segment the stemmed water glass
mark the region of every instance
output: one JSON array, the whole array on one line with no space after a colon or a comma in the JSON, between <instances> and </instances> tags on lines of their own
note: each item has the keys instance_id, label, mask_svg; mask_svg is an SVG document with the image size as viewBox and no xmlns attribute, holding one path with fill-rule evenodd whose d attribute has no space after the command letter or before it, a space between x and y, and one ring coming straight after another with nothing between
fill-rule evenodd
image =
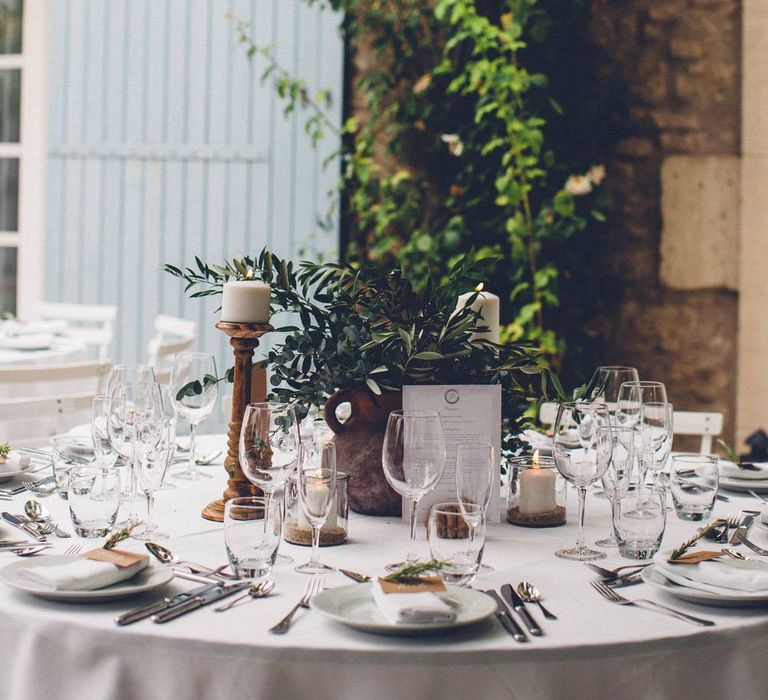
<instances>
[{"instance_id":1,"label":"stemmed water glass","mask_svg":"<svg viewBox=\"0 0 768 700\"><path fill-rule=\"evenodd\" d=\"M584 519L586 492L588 486L602 477L609 466L613 447L612 432L607 407L603 404L577 402L559 404L553 442L553 456L558 470L565 479L577 487L579 502L578 525L578 535L575 547L556 551L556 557L581 561L605 558L606 554L588 548L584 541Z\"/></svg>"},{"instance_id":2,"label":"stemmed water glass","mask_svg":"<svg viewBox=\"0 0 768 700\"><path fill-rule=\"evenodd\" d=\"M162 486L175 449L175 429L172 421L163 416L162 412L140 421L137 426L136 435L136 458L135 465L137 485L146 498L147 514L142 526L130 534L135 539L144 541L168 538L167 533L160 531L153 516L155 494Z\"/></svg>"},{"instance_id":3,"label":"stemmed water glass","mask_svg":"<svg viewBox=\"0 0 768 700\"><path fill-rule=\"evenodd\" d=\"M486 443L480 444L462 444L457 447L456 474L457 497L461 513L468 526L470 542L473 542L475 533L482 521L490 501L494 481L500 478L494 446ZM481 563L481 569L492 570L490 566Z\"/></svg>"},{"instance_id":4,"label":"stemmed water glass","mask_svg":"<svg viewBox=\"0 0 768 700\"><path fill-rule=\"evenodd\" d=\"M632 468L634 463L635 442L634 437L634 427L620 426L612 423L611 427L612 431L613 448L609 467L602 476L602 482L606 496L610 502L612 509L615 507L616 499L629 488L631 481ZM596 546L609 547L616 547L617 543L612 526L609 537L595 541Z\"/></svg>"},{"instance_id":5,"label":"stemmed water glass","mask_svg":"<svg viewBox=\"0 0 768 700\"><path fill-rule=\"evenodd\" d=\"M118 456L116 451L110 442L108 426L108 414L109 400L107 395L103 394L98 394L93 397L92 406L91 432L94 448L94 453L99 466L106 468L110 468L114 466Z\"/></svg>"},{"instance_id":6,"label":"stemmed water glass","mask_svg":"<svg viewBox=\"0 0 768 700\"><path fill-rule=\"evenodd\" d=\"M647 474L649 470L653 476L651 482L655 482L655 477L664 467L671 453L673 434L673 409L672 404L659 402L645 402L641 408L640 425L640 439L642 447L643 473ZM642 488L643 482L638 485Z\"/></svg>"},{"instance_id":7,"label":"stemmed water glass","mask_svg":"<svg viewBox=\"0 0 768 700\"><path fill-rule=\"evenodd\" d=\"M605 403L610 414L614 414L616 410L620 387L624 382L639 381L639 374L636 368L621 366L600 366L595 371L590 383L593 387L590 400L597 403Z\"/></svg>"},{"instance_id":8,"label":"stemmed water glass","mask_svg":"<svg viewBox=\"0 0 768 700\"><path fill-rule=\"evenodd\" d=\"M127 382L118 381L111 389L107 412L107 425L110 443L116 452L127 461L131 476L130 482L131 486L128 518L123 522L130 523L138 519L136 512L136 458L137 428L142 421L154 416L159 416L161 411L161 401L159 385L149 382Z\"/></svg>"},{"instance_id":9,"label":"stemmed water glass","mask_svg":"<svg viewBox=\"0 0 768 700\"><path fill-rule=\"evenodd\" d=\"M263 491L268 504L278 491L284 488L287 481L296 468L299 457L300 440L299 425L293 407L287 403L273 402L250 403L244 412L239 443L239 460L242 471L248 480ZM284 562L293 561L290 557L278 554L278 558Z\"/></svg>"},{"instance_id":10,"label":"stemmed water glass","mask_svg":"<svg viewBox=\"0 0 768 700\"><path fill-rule=\"evenodd\" d=\"M620 426L634 427L635 433L635 449L638 466L638 488L642 489L646 476L648 462L644 454L641 433L641 416L643 404L647 403L668 404L666 389L664 383L653 381L630 381L622 384L619 391L615 416L615 422Z\"/></svg>"},{"instance_id":11,"label":"stemmed water glass","mask_svg":"<svg viewBox=\"0 0 768 700\"><path fill-rule=\"evenodd\" d=\"M446 460L446 444L440 414L434 411L419 411L397 410L389 414L382 451L382 461L385 477L392 488L407 499L410 507L410 539L411 549L406 556L406 563L414 563L419 559L416 552L417 514L419 500L435 488L442 476ZM402 563L388 565L388 571L400 568Z\"/></svg>"},{"instance_id":12,"label":"stemmed water glass","mask_svg":"<svg viewBox=\"0 0 768 700\"><path fill-rule=\"evenodd\" d=\"M298 573L317 574L330 568L319 561L319 543L321 529L326 522L335 504L336 474L336 455L335 442L318 443L303 443L300 448L297 483L300 507L312 529L312 551L310 561L294 568Z\"/></svg>"},{"instance_id":13,"label":"stemmed water glass","mask_svg":"<svg viewBox=\"0 0 768 700\"><path fill-rule=\"evenodd\" d=\"M198 425L213 412L218 394L217 371L214 356L209 353L185 353L177 354L174 361L171 377L171 384L177 414L186 418L190 426L189 459L186 470L174 474L175 477L190 480L198 480L202 478L210 478L211 475L198 471L196 462L197 430ZM199 392L183 391L183 387L197 381Z\"/></svg>"}]
</instances>

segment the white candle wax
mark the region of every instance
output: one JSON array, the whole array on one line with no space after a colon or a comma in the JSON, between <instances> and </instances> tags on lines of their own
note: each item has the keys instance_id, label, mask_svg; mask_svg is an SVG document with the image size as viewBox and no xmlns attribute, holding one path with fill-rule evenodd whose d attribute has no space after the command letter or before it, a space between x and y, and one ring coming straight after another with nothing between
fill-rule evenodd
<instances>
[{"instance_id":1,"label":"white candle wax","mask_svg":"<svg viewBox=\"0 0 768 700\"><path fill-rule=\"evenodd\" d=\"M472 339L484 339L495 343L499 343L500 309L500 299L497 295L484 291L480 291L477 298L470 308L480 314L481 320L478 325L488 326L488 331L474 334ZM458 308L464 307L469 299L475 292L459 295Z\"/></svg>"},{"instance_id":2,"label":"white candle wax","mask_svg":"<svg viewBox=\"0 0 768 700\"><path fill-rule=\"evenodd\" d=\"M263 324L269 322L270 312L270 304L271 290L270 285L258 280L239 280L224 283L221 313L221 320L225 322Z\"/></svg>"},{"instance_id":3,"label":"white candle wax","mask_svg":"<svg viewBox=\"0 0 768 700\"><path fill-rule=\"evenodd\" d=\"M334 493L329 514L325 522L321 528L321 532L333 530L337 529L336 498ZM325 499L327 487L322 484L314 484L310 486L310 500L316 498L318 502L323 502ZM311 530L311 525L306 517L303 507L298 502L298 528L306 530Z\"/></svg>"},{"instance_id":4,"label":"white candle wax","mask_svg":"<svg viewBox=\"0 0 768 700\"><path fill-rule=\"evenodd\" d=\"M556 476L552 469L534 467L523 469L520 478L520 488L518 506L520 513L524 515L532 515L552 512L556 510Z\"/></svg>"}]
</instances>

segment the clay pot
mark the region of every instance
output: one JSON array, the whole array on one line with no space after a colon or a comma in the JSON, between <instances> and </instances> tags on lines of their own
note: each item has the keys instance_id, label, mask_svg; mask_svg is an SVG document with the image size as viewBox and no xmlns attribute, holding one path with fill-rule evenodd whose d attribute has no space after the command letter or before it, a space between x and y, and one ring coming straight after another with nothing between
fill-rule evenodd
<instances>
[{"instance_id":1,"label":"clay pot","mask_svg":"<svg viewBox=\"0 0 768 700\"><path fill-rule=\"evenodd\" d=\"M349 506L354 512L370 515L392 516L401 514L402 498L387 483L382 466L382 447L388 418L391 411L402 408L402 392L386 392L378 397L366 389L344 389L338 391L329 398L324 407L325 420L335 434L338 470L349 474ZM337 419L336 410L339 405L348 402L351 408L349 417L343 424Z\"/></svg>"}]
</instances>

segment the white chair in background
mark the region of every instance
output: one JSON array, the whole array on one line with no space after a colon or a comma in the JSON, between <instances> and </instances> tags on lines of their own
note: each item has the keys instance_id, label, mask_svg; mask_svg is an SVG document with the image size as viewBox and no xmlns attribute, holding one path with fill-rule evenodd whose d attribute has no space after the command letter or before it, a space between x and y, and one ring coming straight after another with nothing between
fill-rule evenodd
<instances>
[{"instance_id":1,"label":"white chair in background","mask_svg":"<svg viewBox=\"0 0 768 700\"><path fill-rule=\"evenodd\" d=\"M189 320L160 314L156 319L154 325L155 334L148 344L148 364L156 369L156 372L171 364L174 356L179 353L191 349L196 339L196 322Z\"/></svg>"},{"instance_id":2,"label":"white chair in background","mask_svg":"<svg viewBox=\"0 0 768 700\"><path fill-rule=\"evenodd\" d=\"M0 391L17 398L24 396L56 395L60 392L71 393L76 389L96 393L103 389L112 366L110 360L90 360L88 361L63 363L55 365L16 365L0 366Z\"/></svg>"},{"instance_id":3,"label":"white chair in background","mask_svg":"<svg viewBox=\"0 0 768 700\"><path fill-rule=\"evenodd\" d=\"M117 305L91 305L48 302L41 302L38 308L38 315L43 319L66 320L70 325L68 331L69 335L80 339L87 345L96 348L98 359L106 359L109 355L114 336L114 326L117 315Z\"/></svg>"}]
</instances>

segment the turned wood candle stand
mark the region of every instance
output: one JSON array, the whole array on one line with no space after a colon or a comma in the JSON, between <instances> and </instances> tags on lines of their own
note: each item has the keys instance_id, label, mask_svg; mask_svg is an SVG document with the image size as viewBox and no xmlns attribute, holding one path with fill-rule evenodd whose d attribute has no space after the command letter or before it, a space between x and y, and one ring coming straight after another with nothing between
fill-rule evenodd
<instances>
[{"instance_id":1,"label":"turned wood candle stand","mask_svg":"<svg viewBox=\"0 0 768 700\"><path fill-rule=\"evenodd\" d=\"M222 523L224 519L224 502L232 498L262 495L262 490L250 483L243 473L239 463L239 441L242 422L246 406L252 401L251 392L253 364L253 355L261 337L274 329L268 324L235 323L223 322L216 323L217 328L229 336L235 359L233 385L232 412L227 435L228 439L228 451L224 466L229 478L228 485L221 498L210 503L202 510L202 518Z\"/></svg>"}]
</instances>

